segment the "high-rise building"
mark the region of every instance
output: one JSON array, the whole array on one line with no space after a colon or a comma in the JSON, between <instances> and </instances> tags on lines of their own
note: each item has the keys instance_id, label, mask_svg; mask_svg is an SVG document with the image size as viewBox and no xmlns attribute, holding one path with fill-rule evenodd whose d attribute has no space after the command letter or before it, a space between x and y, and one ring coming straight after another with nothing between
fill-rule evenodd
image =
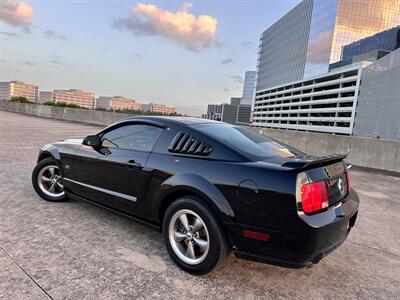
<instances>
[{"instance_id":1,"label":"high-rise building","mask_svg":"<svg viewBox=\"0 0 400 300\"><path fill-rule=\"evenodd\" d=\"M52 102L53 100L53 92L49 91L40 91L39 94L39 103Z\"/></svg>"},{"instance_id":2,"label":"high-rise building","mask_svg":"<svg viewBox=\"0 0 400 300\"><path fill-rule=\"evenodd\" d=\"M254 98L256 86L256 71L246 71L245 73L243 89L243 93L242 97L240 101L240 104L249 105L251 105Z\"/></svg>"},{"instance_id":3,"label":"high-rise building","mask_svg":"<svg viewBox=\"0 0 400 300\"><path fill-rule=\"evenodd\" d=\"M395 50L400 48L400 26L395 27L373 35L351 43L347 45L343 46L342 56L341 60L347 62L352 63L353 58L368 53L375 51L383 51L387 53Z\"/></svg>"},{"instance_id":4,"label":"high-rise building","mask_svg":"<svg viewBox=\"0 0 400 300\"><path fill-rule=\"evenodd\" d=\"M136 102L135 101L135 100L120 96L116 96L110 97L101 96L97 98L96 103L96 108L101 108L109 110L140 110L140 104Z\"/></svg>"},{"instance_id":5,"label":"high-rise building","mask_svg":"<svg viewBox=\"0 0 400 300\"><path fill-rule=\"evenodd\" d=\"M9 100L13 97L24 97L28 99L29 101L34 102L38 102L38 94L39 88L37 85L29 84L19 81L12 81L8 82L0 82L0 99L3 100Z\"/></svg>"},{"instance_id":6,"label":"high-rise building","mask_svg":"<svg viewBox=\"0 0 400 300\"><path fill-rule=\"evenodd\" d=\"M252 126L284 129L326 132L330 133L399 139L400 121L398 117L400 88L396 82L400 65L400 34L398 29L400 22L400 0L304 0L290 12L264 32L261 41L258 61L256 93L252 121ZM294 19L300 22L298 28L292 30L290 36L283 33ZM307 35L306 50L298 44L299 48L293 47L296 40ZM290 54L282 50L283 58L275 53L277 43L284 49L290 48ZM369 126L365 126L369 122L375 125L375 130L368 130ZM302 30L309 21L309 28L306 35ZM387 117L379 112L384 111ZM280 63L275 64L274 58Z\"/></svg>"},{"instance_id":7,"label":"high-rise building","mask_svg":"<svg viewBox=\"0 0 400 300\"><path fill-rule=\"evenodd\" d=\"M53 101L56 102L62 102L64 103L77 105L84 108L90 109L94 109L95 107L95 97L94 93L86 92L76 89L71 89L67 90L54 90L53 95Z\"/></svg>"},{"instance_id":8,"label":"high-rise building","mask_svg":"<svg viewBox=\"0 0 400 300\"><path fill-rule=\"evenodd\" d=\"M307 52L307 44L310 28L313 0L304 0L279 20L263 32L260 39L257 64L257 76L256 91L278 85L302 79L304 74L304 69Z\"/></svg>"},{"instance_id":9,"label":"high-rise building","mask_svg":"<svg viewBox=\"0 0 400 300\"><path fill-rule=\"evenodd\" d=\"M400 24L400 0L304 0L265 31L261 36L257 66L257 91L265 89L329 72L329 65L341 60L342 48L346 45L374 34L394 27Z\"/></svg>"},{"instance_id":10,"label":"high-rise building","mask_svg":"<svg viewBox=\"0 0 400 300\"><path fill-rule=\"evenodd\" d=\"M312 76L322 74L328 72L330 64L341 60L342 50L343 46L385 30L396 26L400 24L400 0L313 0L313 11L312 15L304 77Z\"/></svg>"}]
</instances>

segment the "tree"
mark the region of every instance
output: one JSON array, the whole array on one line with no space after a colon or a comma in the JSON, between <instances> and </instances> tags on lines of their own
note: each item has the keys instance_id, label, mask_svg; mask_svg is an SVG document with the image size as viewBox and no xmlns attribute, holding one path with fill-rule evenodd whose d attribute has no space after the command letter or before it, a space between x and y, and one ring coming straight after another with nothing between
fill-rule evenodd
<instances>
[{"instance_id":1,"label":"tree","mask_svg":"<svg viewBox=\"0 0 400 300\"><path fill-rule=\"evenodd\" d=\"M85 109L87 108L81 107L75 104L71 104L64 102L57 102L49 101L44 103L43 104L43 105L59 107L74 108L81 109Z\"/></svg>"},{"instance_id":2,"label":"tree","mask_svg":"<svg viewBox=\"0 0 400 300\"><path fill-rule=\"evenodd\" d=\"M22 103L26 103L31 104L34 102L29 101L26 97L18 96L14 97L12 97L10 101L13 102Z\"/></svg>"}]
</instances>

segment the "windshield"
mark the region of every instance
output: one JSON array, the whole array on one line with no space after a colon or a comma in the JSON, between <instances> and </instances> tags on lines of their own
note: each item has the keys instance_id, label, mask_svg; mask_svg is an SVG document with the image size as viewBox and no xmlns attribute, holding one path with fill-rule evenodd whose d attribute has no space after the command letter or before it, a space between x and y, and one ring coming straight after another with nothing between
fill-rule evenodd
<instances>
[{"instance_id":1,"label":"windshield","mask_svg":"<svg viewBox=\"0 0 400 300\"><path fill-rule=\"evenodd\" d=\"M201 124L194 127L203 133L208 135L238 151L243 153L255 159L261 160L267 158L273 157L292 158L300 154L300 152L292 148L282 144L267 137L242 127L229 125L230 124Z\"/></svg>"}]
</instances>

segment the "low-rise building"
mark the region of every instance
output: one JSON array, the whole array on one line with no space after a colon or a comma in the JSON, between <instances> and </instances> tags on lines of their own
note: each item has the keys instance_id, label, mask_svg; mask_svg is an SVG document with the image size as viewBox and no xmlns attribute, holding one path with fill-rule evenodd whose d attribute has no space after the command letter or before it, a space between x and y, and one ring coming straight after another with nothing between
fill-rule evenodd
<instances>
[{"instance_id":1,"label":"low-rise building","mask_svg":"<svg viewBox=\"0 0 400 300\"><path fill-rule=\"evenodd\" d=\"M118 96L108 97L100 96L96 101L96 108L100 108L110 110L140 110L141 105L134 100L126 97Z\"/></svg>"},{"instance_id":2,"label":"low-rise building","mask_svg":"<svg viewBox=\"0 0 400 300\"><path fill-rule=\"evenodd\" d=\"M156 113L167 114L173 114L176 112L174 107L170 107L162 104L150 103L148 104L141 104L141 108L139 108L143 111L147 111Z\"/></svg>"},{"instance_id":3,"label":"low-rise building","mask_svg":"<svg viewBox=\"0 0 400 300\"><path fill-rule=\"evenodd\" d=\"M62 102L64 103L77 105L84 108L90 109L94 109L95 107L95 97L94 93L87 92L76 89L71 89L67 90L54 90L53 95L53 101L56 102Z\"/></svg>"},{"instance_id":4,"label":"low-rise building","mask_svg":"<svg viewBox=\"0 0 400 300\"><path fill-rule=\"evenodd\" d=\"M10 83L8 82L0 82L0 100L9 100L11 99L10 94Z\"/></svg>"},{"instance_id":5,"label":"low-rise building","mask_svg":"<svg viewBox=\"0 0 400 300\"><path fill-rule=\"evenodd\" d=\"M400 103L400 88L397 83L400 73L400 48L373 62L363 62L335 69L325 74L265 90L257 91L253 116L252 126L290 130L312 131L388 139L400 139L400 123L399 119Z\"/></svg>"},{"instance_id":6,"label":"low-rise building","mask_svg":"<svg viewBox=\"0 0 400 300\"><path fill-rule=\"evenodd\" d=\"M52 102L53 100L53 92L49 91L40 91L39 94L39 103Z\"/></svg>"},{"instance_id":7,"label":"low-rise building","mask_svg":"<svg viewBox=\"0 0 400 300\"><path fill-rule=\"evenodd\" d=\"M179 106L175 106L176 112L184 116L199 117L201 117L204 113L206 110L206 106L202 105L177 105Z\"/></svg>"},{"instance_id":8,"label":"low-rise building","mask_svg":"<svg viewBox=\"0 0 400 300\"><path fill-rule=\"evenodd\" d=\"M248 125L250 123L251 105L245 105L241 104L237 105L233 104L228 104L224 103L226 104L222 104L222 108L221 121L224 122L234 124Z\"/></svg>"},{"instance_id":9,"label":"low-rise building","mask_svg":"<svg viewBox=\"0 0 400 300\"><path fill-rule=\"evenodd\" d=\"M345 134L352 134L361 78L362 65L358 64L334 70L329 73L274 87L262 90L256 92L255 102L252 122L252 126L272 128L279 128Z\"/></svg>"},{"instance_id":10,"label":"low-rise building","mask_svg":"<svg viewBox=\"0 0 400 300\"><path fill-rule=\"evenodd\" d=\"M207 119L213 120L220 121L233 124L242 124L247 125L250 123L251 105L240 104L240 98L231 98L230 103L216 104L209 104L207 109L207 113L202 115L202 118Z\"/></svg>"},{"instance_id":11,"label":"low-rise building","mask_svg":"<svg viewBox=\"0 0 400 300\"><path fill-rule=\"evenodd\" d=\"M207 109L207 113L202 115L202 118L205 119L220 121L221 121L222 117L223 104L208 104Z\"/></svg>"},{"instance_id":12,"label":"low-rise building","mask_svg":"<svg viewBox=\"0 0 400 300\"><path fill-rule=\"evenodd\" d=\"M11 98L16 97L24 97L28 99L29 101L37 103L38 101L38 94L39 88L37 85L29 84L25 83L21 81L12 81L8 82L0 82L0 99L3 100L11 100Z\"/></svg>"}]
</instances>

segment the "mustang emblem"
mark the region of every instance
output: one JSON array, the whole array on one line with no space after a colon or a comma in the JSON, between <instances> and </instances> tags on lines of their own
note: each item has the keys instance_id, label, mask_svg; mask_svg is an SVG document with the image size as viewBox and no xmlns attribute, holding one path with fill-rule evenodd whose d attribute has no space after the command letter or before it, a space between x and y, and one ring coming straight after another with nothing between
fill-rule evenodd
<instances>
[{"instance_id":1,"label":"mustang emblem","mask_svg":"<svg viewBox=\"0 0 400 300\"><path fill-rule=\"evenodd\" d=\"M345 193L345 188L343 180L340 177L337 182L337 186L341 195L343 196Z\"/></svg>"}]
</instances>

